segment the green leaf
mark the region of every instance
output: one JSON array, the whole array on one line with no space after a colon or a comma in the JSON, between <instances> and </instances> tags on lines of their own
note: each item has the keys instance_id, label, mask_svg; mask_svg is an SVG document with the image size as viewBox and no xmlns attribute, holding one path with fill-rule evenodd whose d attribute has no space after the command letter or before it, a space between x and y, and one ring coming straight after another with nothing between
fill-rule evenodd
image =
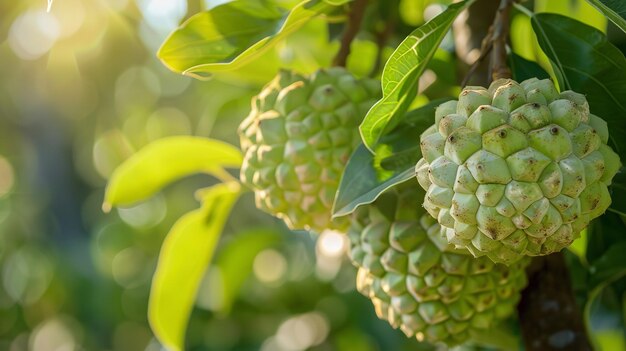
<instances>
[{"instance_id":1,"label":"green leaf","mask_svg":"<svg viewBox=\"0 0 626 351\"><path fill-rule=\"evenodd\" d=\"M624 255L626 248L626 242L621 242L614 245L606 251L604 255L599 258L589 269L588 286L588 296L585 304L584 311L585 320L589 323L591 319L592 307L596 299L600 296L602 291L613 282L625 276L626 276L626 255Z\"/></svg>"},{"instance_id":2,"label":"green leaf","mask_svg":"<svg viewBox=\"0 0 626 351\"><path fill-rule=\"evenodd\" d=\"M626 169L622 168L622 170L616 174L612 181L610 188L611 192L611 197L612 201L611 203L610 210L619 214L626 217Z\"/></svg>"},{"instance_id":3,"label":"green leaf","mask_svg":"<svg viewBox=\"0 0 626 351\"><path fill-rule=\"evenodd\" d=\"M626 32L626 3L622 0L587 0L587 2L601 12L611 21L623 31Z\"/></svg>"},{"instance_id":4,"label":"green leaf","mask_svg":"<svg viewBox=\"0 0 626 351\"><path fill-rule=\"evenodd\" d=\"M559 83L561 90L572 90L585 94L590 105L591 111L608 122L611 133L611 139L618 153L622 150L626 151L626 138L621 137L626 134L626 64L626 59L620 51L608 41L605 35L596 29L561 15L542 13L532 16L532 25L542 49L550 59Z\"/></svg>"},{"instance_id":5,"label":"green leaf","mask_svg":"<svg viewBox=\"0 0 626 351\"><path fill-rule=\"evenodd\" d=\"M351 157L347 165L333 208L333 218L344 216L354 212L358 206L374 202L380 194L391 188L395 185L413 178L415 174L414 167L409 168L402 172L393 175L384 179L379 179L374 163L374 158L364 145L360 145Z\"/></svg>"},{"instance_id":6,"label":"green leaf","mask_svg":"<svg viewBox=\"0 0 626 351\"><path fill-rule=\"evenodd\" d=\"M216 258L214 267L219 269L222 285L221 302L219 311L223 314L228 314L245 281L251 273L254 260L258 253L274 245L279 241L281 237L279 233L275 231L267 229L255 229L237 234L232 241L230 241L220 248L219 254Z\"/></svg>"},{"instance_id":7,"label":"green leaf","mask_svg":"<svg viewBox=\"0 0 626 351\"><path fill-rule=\"evenodd\" d=\"M129 205L148 198L170 183L181 178L195 173L204 172L220 177L224 175L224 168L235 168L240 167L242 160L241 152L235 146L219 141L205 138L186 136L176 136L160 139L148 145L132 156L118 167L112 175L107 186L103 208L108 211L112 206L120 206Z\"/></svg>"},{"instance_id":8,"label":"green leaf","mask_svg":"<svg viewBox=\"0 0 626 351\"><path fill-rule=\"evenodd\" d=\"M223 227L234 204L240 192L239 183L232 182L216 185L207 193L201 208L188 213L179 219L174 225L168 234L162 246L156 271L153 278L149 302L148 318L154 334L167 349L179 351L184 349L184 338L189 316L193 307L197 291L206 269L209 264Z\"/></svg>"},{"instance_id":9,"label":"green leaf","mask_svg":"<svg viewBox=\"0 0 626 351\"><path fill-rule=\"evenodd\" d=\"M614 245L622 242L626 242L626 235L623 234L626 232L626 226L620 216L612 212L608 212L592 222L588 229L588 242L586 252L586 258L588 263L593 264L601 257Z\"/></svg>"},{"instance_id":10,"label":"green leaf","mask_svg":"<svg viewBox=\"0 0 626 351\"><path fill-rule=\"evenodd\" d=\"M297 30L313 18L337 8L324 0L305 0L288 12L258 0L238 0L214 7L210 10L194 15L173 32L164 42L157 55L166 66L173 71L198 78L204 78L213 72L233 70L254 60L271 48L280 40Z\"/></svg>"},{"instance_id":11,"label":"green leaf","mask_svg":"<svg viewBox=\"0 0 626 351\"><path fill-rule=\"evenodd\" d=\"M622 241L613 245L589 267L590 274L589 285L590 291L604 284L607 284L618 279L626 274L626 255L624 254L626 251L626 242Z\"/></svg>"},{"instance_id":12,"label":"green leaf","mask_svg":"<svg viewBox=\"0 0 626 351\"><path fill-rule=\"evenodd\" d=\"M513 73L513 77L516 81L520 82L527 79L535 77L539 79L545 79L550 78L549 74L537 63L526 59L515 53L511 53L508 59L510 65Z\"/></svg>"},{"instance_id":13,"label":"green leaf","mask_svg":"<svg viewBox=\"0 0 626 351\"><path fill-rule=\"evenodd\" d=\"M475 0L466 0L458 3L451 4L448 8L436 17L411 33L397 48L386 63L382 77L383 97L370 110L360 126L360 130L364 144L370 151L375 152L375 145L386 132L392 129L399 123L415 97L418 89L418 81L420 76L433 56L454 20L460 13Z\"/></svg>"},{"instance_id":14,"label":"green leaf","mask_svg":"<svg viewBox=\"0 0 626 351\"><path fill-rule=\"evenodd\" d=\"M374 156L362 143L355 151L348 162L340 183L333 209L334 218L350 214L360 205L372 203L385 191L398 184L415 177L415 165L421 157L421 151L419 147L421 133L434 123L435 108L449 99L439 99L406 114L405 118L399 126L387 135L383 137L377 147L378 151Z\"/></svg>"}]
</instances>

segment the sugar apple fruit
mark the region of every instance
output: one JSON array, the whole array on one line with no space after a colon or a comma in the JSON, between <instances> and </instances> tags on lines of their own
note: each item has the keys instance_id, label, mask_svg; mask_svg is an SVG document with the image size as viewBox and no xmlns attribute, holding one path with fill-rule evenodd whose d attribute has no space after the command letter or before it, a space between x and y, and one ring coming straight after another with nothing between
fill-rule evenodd
<instances>
[{"instance_id":1,"label":"sugar apple fruit","mask_svg":"<svg viewBox=\"0 0 626 351\"><path fill-rule=\"evenodd\" d=\"M609 132L605 121L590 113L585 96L571 91L558 92L550 80L533 78L520 83L510 80L496 80L488 89L473 86L464 88L458 100L446 102L436 109L436 123L421 135L421 148L423 157L416 166L417 177L422 187L427 190L423 205L444 228L448 242L468 249L476 256L486 255L495 262L512 263L524 256L546 255L558 251L572 243L591 220L603 214L612 201L607 187L620 167L619 156L608 146Z\"/></svg>"},{"instance_id":2,"label":"sugar apple fruit","mask_svg":"<svg viewBox=\"0 0 626 351\"><path fill-rule=\"evenodd\" d=\"M309 77L282 70L252 101L252 110L239 129L241 146L245 154L240 176L242 182L254 190L257 207L284 220L290 228L320 231L327 229L345 230L349 224L346 219L331 221L331 209L341 176L347 160L360 141L358 126L369 109L380 97L380 82L372 79L357 79L343 68L331 68L318 71Z\"/></svg>"},{"instance_id":3,"label":"sugar apple fruit","mask_svg":"<svg viewBox=\"0 0 626 351\"><path fill-rule=\"evenodd\" d=\"M458 249L447 243L441 232L445 230L420 206L415 206L418 185L414 184L413 191L402 190L384 194L375 204L358 210L349 231L351 245L350 256L357 269L357 290L372 300L377 316L386 320L395 328L399 328L409 337L416 336L418 340L433 343L444 343L451 346L462 343L477 332L489 330L514 312L520 297L520 292L527 284L525 268L530 259L521 260L510 266L494 263L486 257L475 258L465 249Z\"/></svg>"}]
</instances>

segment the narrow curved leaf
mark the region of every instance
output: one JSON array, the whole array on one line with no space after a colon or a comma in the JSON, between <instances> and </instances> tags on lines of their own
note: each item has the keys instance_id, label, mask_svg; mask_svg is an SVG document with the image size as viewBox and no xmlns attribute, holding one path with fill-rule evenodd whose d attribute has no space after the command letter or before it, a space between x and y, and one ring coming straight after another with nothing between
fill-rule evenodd
<instances>
[{"instance_id":1,"label":"narrow curved leaf","mask_svg":"<svg viewBox=\"0 0 626 351\"><path fill-rule=\"evenodd\" d=\"M375 152L375 145L384 133L392 129L398 124L417 94L419 77L423 72L455 19L461 12L475 0L465 0L460 2L452 4L442 13L414 31L401 43L388 60L383 71L382 80L383 97L369 111L359 128L364 144L371 152Z\"/></svg>"},{"instance_id":2,"label":"narrow curved leaf","mask_svg":"<svg viewBox=\"0 0 626 351\"><path fill-rule=\"evenodd\" d=\"M114 172L107 186L103 208L109 209L113 206L120 206L129 205L147 198L159 191L168 184L183 177L196 173L203 172L220 176L224 173L224 168L235 168L240 167L242 160L241 152L235 146L219 141L200 137L182 136L175 136L161 139L149 144L120 165Z\"/></svg>"},{"instance_id":3,"label":"narrow curved leaf","mask_svg":"<svg viewBox=\"0 0 626 351\"><path fill-rule=\"evenodd\" d=\"M174 225L168 234L162 246L157 267L153 278L149 302L149 309L148 313L149 321L154 333L161 343L169 350L177 351L184 350L184 338L189 316L192 310L197 292L206 269L209 264L224 225L240 191L238 183L222 183L212 188L206 195L201 208L188 213L179 219Z\"/></svg>"},{"instance_id":4,"label":"narrow curved leaf","mask_svg":"<svg viewBox=\"0 0 626 351\"><path fill-rule=\"evenodd\" d=\"M354 0L323 0L326 2L334 6L339 6L347 3L352 1Z\"/></svg>"},{"instance_id":5,"label":"narrow curved leaf","mask_svg":"<svg viewBox=\"0 0 626 351\"><path fill-rule=\"evenodd\" d=\"M601 12L611 21L619 28L626 33L626 2L622 0L587 0L587 2Z\"/></svg>"},{"instance_id":6,"label":"narrow curved leaf","mask_svg":"<svg viewBox=\"0 0 626 351\"><path fill-rule=\"evenodd\" d=\"M434 123L435 108L448 99L440 99L431 102L413 111L409 112L398 127L382 138L378 146L382 151L374 155L362 144L358 147L349 160L341 180L333 208L333 216L338 217L350 214L360 205L372 203L385 191L398 184L414 178L415 172L414 168L417 162L421 157L421 151L419 146L421 133Z\"/></svg>"},{"instance_id":7,"label":"narrow curved leaf","mask_svg":"<svg viewBox=\"0 0 626 351\"><path fill-rule=\"evenodd\" d=\"M591 112L603 118L608 122L611 133L611 141L619 154L621 150L626 151L626 138L622 137L626 132L626 59L620 51L608 41L603 33L592 27L564 16L553 14L541 13L533 16L531 20L534 32L537 36L541 48L549 58L556 74L561 90L572 90L585 94L590 105Z\"/></svg>"},{"instance_id":8,"label":"narrow curved leaf","mask_svg":"<svg viewBox=\"0 0 626 351\"><path fill-rule=\"evenodd\" d=\"M193 16L185 22L166 39L157 54L165 66L175 72L200 78L204 77L212 72L232 70L247 64L264 53L280 40L298 29L316 16L327 13L337 7L325 1L319 0L306 0L297 5L289 12L257 0L237 0L213 8Z\"/></svg>"}]
</instances>

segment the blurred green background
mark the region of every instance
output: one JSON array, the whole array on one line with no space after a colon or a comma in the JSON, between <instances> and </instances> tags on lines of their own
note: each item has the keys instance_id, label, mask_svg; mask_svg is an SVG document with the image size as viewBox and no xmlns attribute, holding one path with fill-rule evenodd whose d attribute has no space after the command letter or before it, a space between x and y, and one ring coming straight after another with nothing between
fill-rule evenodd
<instances>
[{"instance_id":1,"label":"blurred green background","mask_svg":"<svg viewBox=\"0 0 626 351\"><path fill-rule=\"evenodd\" d=\"M212 178L198 176L178 183L145 204L105 214L100 210L106 180L116 166L148 142L170 135L197 135L214 137L238 145L235 129L248 112L251 97L277 73L279 62L307 73L331 62L333 50L320 50L326 43L325 35L303 41L312 33L326 32L326 23L317 20L249 68L204 83L169 72L154 56L160 44L182 19L219 1L143 0L55 0L50 13L46 13L46 0L0 1L0 350L66 351L73 350L160 350L148 326L146 315L150 284L162 239L178 216L198 206L192 195L195 189L211 184ZM367 350L414 349L416 344L377 319L368 300L354 292L354 269L342 257L346 238L330 233L317 243L308 233L291 233L278 221L255 210L251 196L241 200L225 230L213 268L209 269L188 330L189 350ZM363 50L373 57L376 45L364 41ZM357 62L354 70L368 71Z\"/></svg>"},{"instance_id":2,"label":"blurred green background","mask_svg":"<svg viewBox=\"0 0 626 351\"><path fill-rule=\"evenodd\" d=\"M321 19L311 23L253 64L237 72L220 74L210 81L198 81L169 72L153 55L166 36L180 21L198 11L226 1L205 0L55 0L50 13L46 13L46 0L0 1L0 350L22 351L114 350L118 351L161 350L149 328L146 315L151 278L162 239L178 216L198 206L193 191L214 181L201 175L177 183L146 203L104 215L101 206L106 181L117 165L151 141L170 135L200 135L238 144L235 130L248 111L251 97L283 66L307 73L330 63L338 43L327 43L334 30ZM190 350L240 350L287 351L314 350L362 351L434 349L408 339L376 318L370 302L354 291L354 270L343 255L347 245L345 237L329 232L317 239L304 232L291 233L278 221L255 210L250 194L239 202L225 230L213 265L208 270L188 329L187 343ZM456 92L457 76L445 66L454 62L449 39L433 61L419 102ZM422 23L441 8L434 1L406 0L395 2L401 13L400 33ZM348 67L358 75L368 74L373 68L377 49L374 38L366 33L357 40ZM623 336L606 317L600 321L608 325L613 344L624 348ZM391 38L385 56L403 37ZM276 1L289 7L295 1Z\"/></svg>"}]
</instances>

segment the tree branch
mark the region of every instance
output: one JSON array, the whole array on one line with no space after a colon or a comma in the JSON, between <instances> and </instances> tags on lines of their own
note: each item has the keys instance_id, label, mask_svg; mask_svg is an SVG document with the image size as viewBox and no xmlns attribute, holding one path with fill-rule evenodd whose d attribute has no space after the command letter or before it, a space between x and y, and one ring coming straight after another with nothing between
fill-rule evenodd
<instances>
[{"instance_id":1,"label":"tree branch","mask_svg":"<svg viewBox=\"0 0 626 351\"><path fill-rule=\"evenodd\" d=\"M511 78L511 71L507 64L507 55L506 46L509 33L510 23L510 12L514 2L514 0L501 0L500 6L496 14L494 22L493 45L491 63L492 78L494 81L501 78Z\"/></svg>"},{"instance_id":2,"label":"tree branch","mask_svg":"<svg viewBox=\"0 0 626 351\"><path fill-rule=\"evenodd\" d=\"M527 351L547 351L556 350L587 351L593 350L587 334L581 313L572 290L571 281L566 263L562 251L554 254L534 258L528 269L529 284L523 291L518 310L523 340Z\"/></svg>"},{"instance_id":3,"label":"tree branch","mask_svg":"<svg viewBox=\"0 0 626 351\"><path fill-rule=\"evenodd\" d=\"M369 0L355 0L353 3L349 14L348 21L341 40L341 46L339 51L334 59L333 65L336 66L346 67L347 59L350 53L350 47L352 42L358 33L364 16L368 1Z\"/></svg>"},{"instance_id":4,"label":"tree branch","mask_svg":"<svg viewBox=\"0 0 626 351\"><path fill-rule=\"evenodd\" d=\"M468 85L488 86L490 81L490 64L489 60L485 60L489 55L491 48L491 38L493 34L493 22L499 6L499 1L491 0L477 0L474 4L462 12L453 23L453 30L455 45L455 51L458 59L456 60L458 76L464 77L462 87ZM477 50L479 54L476 55Z\"/></svg>"},{"instance_id":5,"label":"tree branch","mask_svg":"<svg viewBox=\"0 0 626 351\"><path fill-rule=\"evenodd\" d=\"M461 84L461 88L462 87L466 86L473 75L491 51L493 47L493 24L488 30L486 37L484 38L482 42L479 56L476 60L472 65L466 74Z\"/></svg>"}]
</instances>

